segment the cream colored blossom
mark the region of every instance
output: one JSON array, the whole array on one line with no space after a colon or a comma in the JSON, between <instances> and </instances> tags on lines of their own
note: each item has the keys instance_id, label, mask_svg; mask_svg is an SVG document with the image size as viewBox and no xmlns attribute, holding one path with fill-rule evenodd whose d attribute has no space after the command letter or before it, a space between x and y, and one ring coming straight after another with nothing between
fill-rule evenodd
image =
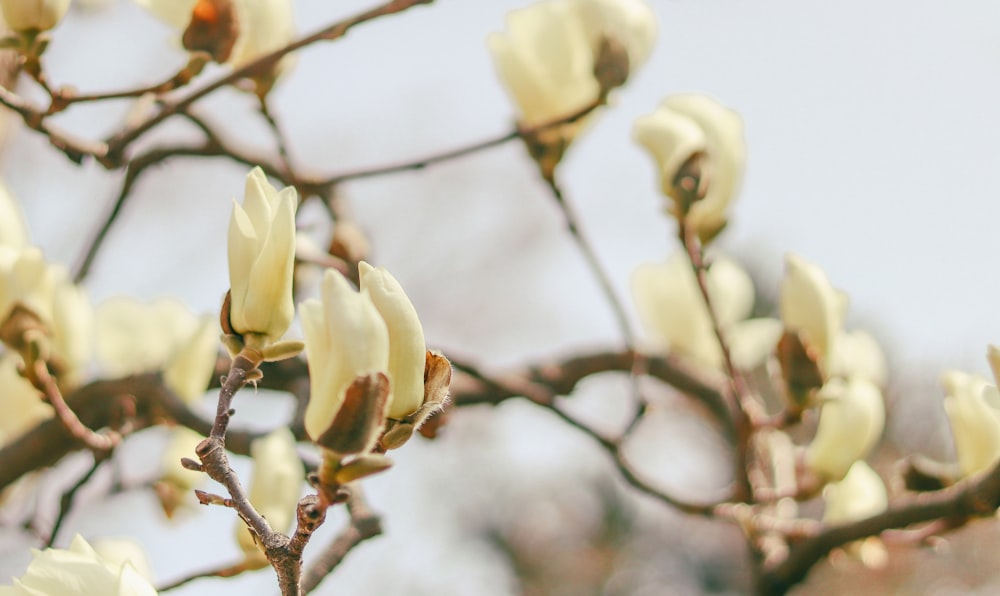
<instances>
[{"instance_id":1,"label":"cream colored blossom","mask_svg":"<svg viewBox=\"0 0 1000 596\"><path fill-rule=\"evenodd\" d=\"M363 261L359 265L361 289L368 292L376 308L386 324L389 336L389 358L388 369L390 384L388 416L394 419L401 419L419 409L424 399L424 373L426 357L426 349L422 327L415 308L398 282L385 268L375 268Z\"/></svg>"},{"instance_id":2,"label":"cream colored blossom","mask_svg":"<svg viewBox=\"0 0 1000 596\"><path fill-rule=\"evenodd\" d=\"M91 541L91 545L101 558L112 565L117 567L124 566L127 562L145 579L152 582L154 578L150 562L143 548L134 540L127 538L102 537Z\"/></svg>"},{"instance_id":3,"label":"cream colored blossom","mask_svg":"<svg viewBox=\"0 0 1000 596\"><path fill-rule=\"evenodd\" d=\"M93 351L94 311L87 293L85 289L72 283L69 279L58 282L53 293L53 313L52 326L53 352L62 364L61 382L64 387L75 387L82 382Z\"/></svg>"},{"instance_id":4,"label":"cream colored blossom","mask_svg":"<svg viewBox=\"0 0 1000 596\"><path fill-rule=\"evenodd\" d=\"M321 300L310 299L300 305L300 315L305 341L311 385L310 398L305 415L305 429L315 441L330 427L345 398L347 389L357 377L388 371L389 359L389 334L385 322L375 306L368 291L355 292L343 275L328 269L321 284Z\"/></svg>"},{"instance_id":5,"label":"cream colored blossom","mask_svg":"<svg viewBox=\"0 0 1000 596\"><path fill-rule=\"evenodd\" d=\"M304 469L296 450L296 440L288 427L280 427L251 444L251 454L254 464L249 491L250 502L275 531L286 533L292 528L304 478ZM236 533L239 545L247 555L257 558L262 554L245 523L237 519Z\"/></svg>"},{"instance_id":6,"label":"cream colored blossom","mask_svg":"<svg viewBox=\"0 0 1000 596\"><path fill-rule=\"evenodd\" d=\"M33 312L44 322L52 322L54 293L56 285L69 277L64 267L47 263L42 253L37 247L30 246L13 253L4 250L7 256L0 257L0 313L0 321L6 318L14 307L19 304ZM11 254L15 254L13 260L9 259Z\"/></svg>"},{"instance_id":7,"label":"cream colored blossom","mask_svg":"<svg viewBox=\"0 0 1000 596\"><path fill-rule=\"evenodd\" d=\"M18 355L11 353L5 353L0 356L0 413L0 446L15 440L39 423L53 416L53 409L41 400L41 393L18 373L18 367L21 361Z\"/></svg>"},{"instance_id":8,"label":"cream colored blossom","mask_svg":"<svg viewBox=\"0 0 1000 596\"><path fill-rule=\"evenodd\" d=\"M33 550L34 557L23 576L14 580L14 585L0 587L0 596L95 596L156 596L156 590L129 562L121 563L109 561L96 552L83 538L78 535L72 541L69 549L49 548L41 551Z\"/></svg>"},{"instance_id":9,"label":"cream colored blossom","mask_svg":"<svg viewBox=\"0 0 1000 596\"><path fill-rule=\"evenodd\" d=\"M10 28L19 32L37 32L49 30L56 26L64 16L69 8L70 0L0 0L4 19Z\"/></svg>"},{"instance_id":10,"label":"cream colored blossom","mask_svg":"<svg viewBox=\"0 0 1000 596\"><path fill-rule=\"evenodd\" d=\"M828 360L828 375L832 377L843 377L858 376L884 387L888 381L888 369L885 355L877 341L868 331L858 329L850 332L844 331L837 334L832 344L832 351Z\"/></svg>"},{"instance_id":11,"label":"cream colored blossom","mask_svg":"<svg viewBox=\"0 0 1000 596\"><path fill-rule=\"evenodd\" d=\"M231 289L230 323L235 331L242 335L260 336L266 344L275 342L286 332L294 316L292 289L295 249L295 211L298 203L295 188L287 187L279 192L268 182L262 169L258 167L248 173L243 206L234 201L229 230L229 270Z\"/></svg>"},{"instance_id":12,"label":"cream colored blossom","mask_svg":"<svg viewBox=\"0 0 1000 596\"><path fill-rule=\"evenodd\" d=\"M147 304L127 297L114 297L101 304L96 313L96 347L98 360L105 374L113 378L164 370L164 381L177 395L189 403L202 395L210 382L218 352L218 325L212 316L197 317L176 299L162 298Z\"/></svg>"},{"instance_id":13,"label":"cream colored blossom","mask_svg":"<svg viewBox=\"0 0 1000 596\"><path fill-rule=\"evenodd\" d=\"M619 45L625 50L624 76L632 73L649 57L656 35L655 17L647 4L640 0L543 0L527 7L508 12L506 33L494 33L487 40L497 71L509 94L520 110L519 123L529 127L567 116L597 100L602 90L594 73L604 39ZM567 142L574 134L569 132Z\"/></svg>"},{"instance_id":14,"label":"cream colored blossom","mask_svg":"<svg viewBox=\"0 0 1000 596\"><path fill-rule=\"evenodd\" d=\"M885 413L883 396L878 386L866 379L856 377L849 379L831 379L816 394L821 406L819 423L814 437L805 454L806 463L809 468L829 481L840 481L855 462L866 457L879 440L884 427Z\"/></svg>"},{"instance_id":15,"label":"cream colored blossom","mask_svg":"<svg viewBox=\"0 0 1000 596\"><path fill-rule=\"evenodd\" d=\"M292 41L296 33L294 24L293 3L289 0L234 0L238 33L233 47L226 62L235 67L239 67L260 57L287 45ZM150 11L154 16L179 31L184 31L191 21L193 11L200 0L135 0L136 3ZM274 74L275 78L290 67L295 59L291 54L281 59Z\"/></svg>"},{"instance_id":16,"label":"cream colored blossom","mask_svg":"<svg viewBox=\"0 0 1000 596\"><path fill-rule=\"evenodd\" d=\"M830 524L848 523L868 518L884 512L888 506L888 494L884 483L877 473L863 461L856 461L842 481L828 484L823 491L824 509L823 522ZM846 545L845 550L860 560L869 568L883 568L888 561L888 553L884 545L878 537L873 536Z\"/></svg>"},{"instance_id":17,"label":"cream colored blossom","mask_svg":"<svg viewBox=\"0 0 1000 596\"><path fill-rule=\"evenodd\" d=\"M982 376L952 370L944 373L941 379L946 391L944 407L949 420L954 440L959 466L963 475L968 476L989 468L1000 459L1000 392Z\"/></svg>"},{"instance_id":18,"label":"cream colored blossom","mask_svg":"<svg viewBox=\"0 0 1000 596\"><path fill-rule=\"evenodd\" d=\"M705 195L690 206L687 215L687 224L704 239L712 238L727 222L729 205L737 193L742 179L746 157L746 149L741 116L709 96L697 94L683 94L668 97L654 113L637 119L633 127L633 138L651 154L658 168L662 192L676 202L673 211L677 216L684 213L681 201L689 200L679 194L681 190L675 186L675 181L681 172L681 167L701 153L704 157L700 162L701 188Z\"/></svg>"},{"instance_id":19,"label":"cream colored blossom","mask_svg":"<svg viewBox=\"0 0 1000 596\"><path fill-rule=\"evenodd\" d=\"M28 243L28 232L21 209L6 184L0 181L0 246L7 246L17 249L23 248ZM4 137L0 133L0 138Z\"/></svg>"},{"instance_id":20,"label":"cream colored blossom","mask_svg":"<svg viewBox=\"0 0 1000 596\"><path fill-rule=\"evenodd\" d=\"M689 261L683 253L676 253L664 263L640 265L632 274L632 291L639 313L659 349L677 352L714 368L722 367L722 356L708 310L704 303ZM708 288L716 315L723 329L727 329L746 318L752 310L754 297L753 280L734 262L724 257L715 260L707 273Z\"/></svg>"},{"instance_id":21,"label":"cream colored blossom","mask_svg":"<svg viewBox=\"0 0 1000 596\"><path fill-rule=\"evenodd\" d=\"M823 519L825 523L844 523L867 518L885 511L888 505L888 497L885 485L878 474L865 461L856 461L850 468L848 472L840 482L828 484L823 491L823 497L825 504Z\"/></svg>"},{"instance_id":22,"label":"cream colored blossom","mask_svg":"<svg viewBox=\"0 0 1000 596\"><path fill-rule=\"evenodd\" d=\"M825 272L818 266L808 262L794 254L787 254L785 264L785 274L781 282L779 298L781 314L786 329L799 332L807 344L817 351L821 366L825 365L833 350L833 343L842 329L847 305L846 295L834 289Z\"/></svg>"}]
</instances>

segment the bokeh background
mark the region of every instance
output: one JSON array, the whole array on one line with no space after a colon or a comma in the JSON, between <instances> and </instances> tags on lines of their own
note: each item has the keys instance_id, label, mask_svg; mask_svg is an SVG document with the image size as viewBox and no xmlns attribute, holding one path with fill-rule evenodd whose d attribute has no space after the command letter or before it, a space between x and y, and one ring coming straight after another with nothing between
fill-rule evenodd
<instances>
[{"instance_id":1,"label":"bokeh background","mask_svg":"<svg viewBox=\"0 0 1000 596\"><path fill-rule=\"evenodd\" d=\"M985 346L1000 339L996 171L1000 171L1000 4L989 0L808 3L794 0L651 0L661 31L651 59L568 154L559 176L619 294L627 300L630 270L676 250L649 159L630 140L631 122L672 92L708 92L743 114L750 154L743 189L720 245L754 271L762 294L773 294L788 250L820 264L852 300L848 323L873 329L889 353L893 380L886 454L877 467L887 473L897 449L951 457L936 378L948 366L986 373ZM739 538L730 528L686 520L629 493L591 442L525 402L460 411L441 440L407 445L393 471L368 481L370 501L385 518L386 534L354 551L318 594L685 594L739 592L745 581ZM429 344L483 363L490 371L620 343L613 318L521 146L511 144L422 171L348 183L341 191L374 244L372 259L397 275L422 315ZM528 2L501 0L438 0L435 4L359 27L338 43L310 46L271 97L301 170L330 173L405 160L499 134L511 127L513 110L492 69L484 39L503 28L505 13ZM144 174L86 284L96 302L116 294L181 297L197 311L214 312L227 286L225 240L231 198L241 195L246 168L225 159L174 159ZM184 63L171 31L127 0L79 5L56 31L46 61L52 81L90 91L158 81ZM52 260L72 265L116 195L121 173L70 163L33 131L18 129L4 152L0 172L23 205L34 239ZM148 549L161 582L236 558L231 516L223 510L194 510L166 524L150 491L128 491L108 497L98 486L69 520L65 536L132 534ZM998 561L970 550L997 537L993 524L979 523L936 551L895 551L889 570L869 573L848 562L814 571L807 592L847 592L855 581L887 593L987 593ZM710 497L726 485L723 444L678 397L652 386L656 406L633 450L647 475L685 495ZM228 89L205 101L202 111L245 146L271 149L267 130L249 97ZM592 378L573 399L573 410L611 430L624 415L625 379ZM110 102L61 114L58 123L81 136L100 137L118 127L130 108L127 102ZM372 1L295 0L299 30L306 33L372 5ZM152 478L163 433L138 435L120 470L126 481ZM173 594L272 593L273 576L265 571L233 580L203 580ZM26 535L7 527L0 536L0 578L21 573L28 559ZM240 423L265 429L288 403L263 393L238 405ZM193 130L175 122L143 146L195 137ZM334 516L316 542L328 541L343 520ZM38 98L29 82L18 91Z\"/></svg>"}]
</instances>

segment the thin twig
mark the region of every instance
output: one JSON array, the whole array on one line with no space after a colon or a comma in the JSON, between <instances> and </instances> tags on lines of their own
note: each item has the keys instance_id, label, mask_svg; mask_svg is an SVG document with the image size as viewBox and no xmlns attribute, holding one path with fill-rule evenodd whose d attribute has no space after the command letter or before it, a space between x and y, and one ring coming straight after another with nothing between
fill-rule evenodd
<instances>
[{"instance_id":1,"label":"thin twig","mask_svg":"<svg viewBox=\"0 0 1000 596\"><path fill-rule=\"evenodd\" d=\"M549 129L575 122L585 117L604 103L595 101L571 113L531 127L516 127L500 135L428 156L395 164L367 168L333 175L318 181L302 181L303 186L311 188L318 194L322 194L332 187L345 181L362 179L409 171L421 170L433 165L449 161L499 146L518 139L534 136Z\"/></svg>"},{"instance_id":2,"label":"thin twig","mask_svg":"<svg viewBox=\"0 0 1000 596\"><path fill-rule=\"evenodd\" d=\"M394 0L324 28L319 31L296 40L283 47L260 57L207 84L175 102L166 104L159 112L133 128L117 134L107 140L108 149L107 154L111 160L118 159L124 149L133 141L172 116L184 111L199 100L219 89L233 84L258 72L270 70L287 54L319 41L332 41L342 37L354 27L377 18L401 12L420 4L429 4L434 0Z\"/></svg>"},{"instance_id":3,"label":"thin twig","mask_svg":"<svg viewBox=\"0 0 1000 596\"><path fill-rule=\"evenodd\" d=\"M252 569L244 560L236 564L207 570L195 572L157 588L157 592L160 593L174 589L196 580L206 578L227 578L236 576Z\"/></svg>"},{"instance_id":4,"label":"thin twig","mask_svg":"<svg viewBox=\"0 0 1000 596\"><path fill-rule=\"evenodd\" d=\"M317 557L303 576L302 587L304 593L311 592L340 564L350 551L366 540L379 536L382 532L381 519L369 506L358 483L354 483L349 486L350 495L346 503L350 517L350 523Z\"/></svg>"},{"instance_id":5,"label":"thin twig","mask_svg":"<svg viewBox=\"0 0 1000 596\"><path fill-rule=\"evenodd\" d=\"M94 462L78 481L65 492L60 499L59 511L56 518L48 538L45 544L46 548L52 547L57 539L59 531L73 505L76 494L81 488L87 484L104 462L109 460L108 453L102 454L93 452Z\"/></svg>"}]
</instances>

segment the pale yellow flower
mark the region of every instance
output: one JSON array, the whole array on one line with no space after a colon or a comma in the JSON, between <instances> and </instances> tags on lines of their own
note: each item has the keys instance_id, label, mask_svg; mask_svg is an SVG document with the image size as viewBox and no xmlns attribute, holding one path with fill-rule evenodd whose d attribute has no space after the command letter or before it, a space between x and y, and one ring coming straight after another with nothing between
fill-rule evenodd
<instances>
[{"instance_id":1,"label":"pale yellow flower","mask_svg":"<svg viewBox=\"0 0 1000 596\"><path fill-rule=\"evenodd\" d=\"M691 204L686 215L688 224L704 239L712 238L727 223L729 206L739 189L745 165L746 153L742 119L738 114L707 95L693 94L669 96L654 113L637 119L633 127L633 138L650 152L658 168L662 192L676 201L682 200L674 183L682 166L698 154L704 154L700 166L704 197ZM676 203L673 212L677 215L683 212Z\"/></svg>"},{"instance_id":2,"label":"pale yellow flower","mask_svg":"<svg viewBox=\"0 0 1000 596\"><path fill-rule=\"evenodd\" d=\"M0 596L37 596L41 595L64 596L156 596L156 590L136 569L130 562L112 562L98 554L83 538L77 534L68 549L49 548L41 551L33 550L34 557L23 576L14 580L14 585L0 587Z\"/></svg>"},{"instance_id":3,"label":"pale yellow flower","mask_svg":"<svg viewBox=\"0 0 1000 596\"><path fill-rule=\"evenodd\" d=\"M6 184L0 181L0 246L7 246L17 249L23 248L28 243L28 232L21 209ZM0 133L0 138L4 137Z\"/></svg>"},{"instance_id":4,"label":"pale yellow flower","mask_svg":"<svg viewBox=\"0 0 1000 596\"><path fill-rule=\"evenodd\" d=\"M96 312L96 347L98 360L105 375L118 377L164 370L164 381L177 395L189 403L202 395L210 382L217 356L219 328L213 316L196 317L178 300L162 298L147 304L127 297L114 297L101 304Z\"/></svg>"},{"instance_id":5,"label":"pale yellow flower","mask_svg":"<svg viewBox=\"0 0 1000 596\"><path fill-rule=\"evenodd\" d=\"M294 316L292 289L295 249L295 211L298 203L295 188L287 187L279 192L268 182L262 169L258 167L248 173L243 206L233 201L233 211L229 228L229 271L231 290L230 322L234 330L241 335L259 336L264 344L276 342L287 330Z\"/></svg>"},{"instance_id":6,"label":"pale yellow flower","mask_svg":"<svg viewBox=\"0 0 1000 596\"><path fill-rule=\"evenodd\" d=\"M964 477L987 469L994 465L1000 457L1000 391L984 377L950 369L942 375L942 382L946 391L944 406L951 428L960 469Z\"/></svg>"},{"instance_id":7,"label":"pale yellow flower","mask_svg":"<svg viewBox=\"0 0 1000 596\"><path fill-rule=\"evenodd\" d=\"M823 491L824 508L823 521L829 524L848 523L868 518L884 512L888 506L888 494L884 483L877 473L863 461L856 461L841 482L827 484ZM884 545L877 536L847 544L845 550L871 568L881 568L887 563L888 553Z\"/></svg>"},{"instance_id":8,"label":"pale yellow flower","mask_svg":"<svg viewBox=\"0 0 1000 596\"><path fill-rule=\"evenodd\" d=\"M367 289L357 293L341 274L328 269L321 284L321 300L310 299L300 305L300 314L307 354L311 385L310 398L305 415L305 429L315 441L329 428L344 401L348 387L360 376L387 372L389 363L389 334L384 320L376 308Z\"/></svg>"},{"instance_id":9,"label":"pale yellow flower","mask_svg":"<svg viewBox=\"0 0 1000 596\"><path fill-rule=\"evenodd\" d=\"M805 460L809 468L829 481L840 481L855 462L866 457L879 440L883 431L885 419L885 408L881 389L869 380L859 377L847 379L831 379L816 394L821 406L819 422L814 439L806 449Z\"/></svg>"},{"instance_id":10,"label":"pale yellow flower","mask_svg":"<svg viewBox=\"0 0 1000 596\"><path fill-rule=\"evenodd\" d=\"M781 314L786 329L799 332L808 346L816 350L820 363L824 367L833 350L834 341L842 330L847 304L846 295L834 289L825 272L818 266L808 262L794 254L787 254L785 264L785 274L781 282L779 298Z\"/></svg>"},{"instance_id":11,"label":"pale yellow flower","mask_svg":"<svg viewBox=\"0 0 1000 596\"><path fill-rule=\"evenodd\" d=\"M49 30L56 26L64 16L69 8L70 0L0 0L0 6L2 10L4 19L10 28L19 32L27 32L32 31L36 32Z\"/></svg>"},{"instance_id":12,"label":"pale yellow flower","mask_svg":"<svg viewBox=\"0 0 1000 596\"><path fill-rule=\"evenodd\" d=\"M388 369L390 384L388 416L394 419L401 419L419 409L424 399L424 373L426 357L426 349L422 327L415 309L397 280L384 268L375 268L363 261L359 265L362 292L367 291L373 303L386 324L389 336L389 356Z\"/></svg>"},{"instance_id":13,"label":"pale yellow flower","mask_svg":"<svg viewBox=\"0 0 1000 596\"><path fill-rule=\"evenodd\" d=\"M664 263L647 263L637 267L632 276L633 295L640 315L659 350L677 352L712 368L722 368L722 355L709 313L699 289L691 265L683 253L675 253ZM754 300L753 280L734 262L725 258L717 258L707 273L707 282L715 313L721 326L725 330L744 320L751 313Z\"/></svg>"},{"instance_id":14,"label":"pale yellow flower","mask_svg":"<svg viewBox=\"0 0 1000 596\"><path fill-rule=\"evenodd\" d=\"M41 393L18 373L18 367L21 361L18 355L11 353L5 353L0 356L0 410L3 414L0 418L0 445L10 443L41 422L53 416L53 409L41 400Z\"/></svg>"},{"instance_id":15,"label":"pale yellow flower","mask_svg":"<svg viewBox=\"0 0 1000 596\"><path fill-rule=\"evenodd\" d=\"M655 17L647 4L640 0L545 0L507 14L507 32L492 34L487 40L497 71L509 94L517 105L521 114L519 121L523 126L532 126L567 116L597 100L602 87L595 77L594 70L604 39L621 45L626 54L625 75L633 73L649 56L656 36ZM574 134L569 132L567 142Z\"/></svg>"}]
</instances>

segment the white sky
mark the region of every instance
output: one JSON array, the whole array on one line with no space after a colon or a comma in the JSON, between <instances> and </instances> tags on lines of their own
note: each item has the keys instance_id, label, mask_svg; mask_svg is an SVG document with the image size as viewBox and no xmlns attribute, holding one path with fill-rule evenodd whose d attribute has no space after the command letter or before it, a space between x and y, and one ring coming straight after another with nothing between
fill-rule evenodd
<instances>
[{"instance_id":1,"label":"white sky","mask_svg":"<svg viewBox=\"0 0 1000 596\"><path fill-rule=\"evenodd\" d=\"M992 1L862 0L822 3L791 0L650 0L660 19L661 36L650 62L618 96L618 101L573 149L560 175L619 291L626 297L630 270L641 261L662 259L673 247L671 224L661 217L652 165L630 139L631 122L672 92L709 92L744 115L750 156L744 188L722 243L776 281L786 250L821 264L852 299L851 314L889 339L899 375L912 374L920 362L987 370L983 358L987 342L1000 342L1000 276L995 275L1000 205L990 177L1000 170L1000 4ZM501 364L616 341L615 327L521 148L513 145L430 170L352 184L345 188L361 223L372 233L376 260L399 276L425 319L429 341ZM340 43L310 48L273 96L300 163L329 172L402 160L491 136L508 128L512 110L492 71L484 38L502 27L504 12L527 3L503 0L438 0L437 4L358 28ZM213 310L225 288L225 235L231 197L241 194L245 167L213 162L176 161L148 174L89 284L96 299L120 292L142 295L178 294L199 309ZM20 131L1 168L11 188L23 200L34 237L52 258L70 262L116 192L118 175L68 163L31 132ZM92 90L160 79L183 60L168 51L170 32L125 0L106 12L76 15L57 29L49 56L53 81ZM374 2L296 1L299 28L307 32ZM233 134L259 145L265 133L248 100L229 92L209 105L217 116L248 113ZM60 119L63 125L88 136L107 133L128 107L118 103ZM162 135L166 138L186 135L181 126Z\"/></svg>"}]
</instances>

